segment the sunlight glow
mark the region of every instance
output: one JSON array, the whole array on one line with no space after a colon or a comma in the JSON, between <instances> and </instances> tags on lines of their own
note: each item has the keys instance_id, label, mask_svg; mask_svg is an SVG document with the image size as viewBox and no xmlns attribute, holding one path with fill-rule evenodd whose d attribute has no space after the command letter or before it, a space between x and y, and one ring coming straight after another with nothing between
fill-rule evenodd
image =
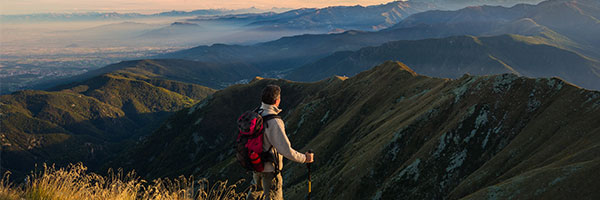
<instances>
[{"instance_id":1,"label":"sunlight glow","mask_svg":"<svg viewBox=\"0 0 600 200\"><path fill-rule=\"evenodd\" d=\"M4 0L0 2L0 14L4 15L19 14L46 13L56 13L89 12L93 11L108 12L137 12L146 14L174 10L188 11L202 9L238 9L254 7L261 9L269 9L274 7L281 8L307 8L322 7L344 5L361 5L365 6L386 3L393 0L231 0L227 1L217 0Z\"/></svg>"}]
</instances>

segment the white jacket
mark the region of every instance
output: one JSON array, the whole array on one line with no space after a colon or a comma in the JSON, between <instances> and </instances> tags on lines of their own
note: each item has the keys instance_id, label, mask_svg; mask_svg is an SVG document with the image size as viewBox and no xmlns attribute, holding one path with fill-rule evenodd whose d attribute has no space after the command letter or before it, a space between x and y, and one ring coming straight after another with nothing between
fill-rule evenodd
<instances>
[{"instance_id":1,"label":"white jacket","mask_svg":"<svg viewBox=\"0 0 600 200\"><path fill-rule=\"evenodd\" d=\"M268 151L272 145L274 150L270 150L272 155L279 154L279 156L273 156L279 159L279 169L281 170L283 167L283 157L284 157L295 162L304 163L306 159L305 155L293 149L287 136L285 130L285 126L283 120L278 118L275 118L268 121L263 137L263 151ZM272 114L279 114L282 110L273 105L262 103L261 107L262 111L261 115L264 116ZM263 172L274 172L274 164L271 162L265 162L265 164Z\"/></svg>"}]
</instances>

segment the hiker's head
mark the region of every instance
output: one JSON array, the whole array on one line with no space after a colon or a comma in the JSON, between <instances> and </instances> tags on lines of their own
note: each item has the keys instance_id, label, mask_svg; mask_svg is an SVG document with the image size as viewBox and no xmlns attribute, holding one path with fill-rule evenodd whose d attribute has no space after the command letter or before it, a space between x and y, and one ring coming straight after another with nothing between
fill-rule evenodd
<instances>
[{"instance_id":1,"label":"hiker's head","mask_svg":"<svg viewBox=\"0 0 600 200\"><path fill-rule=\"evenodd\" d=\"M262 96L262 101L263 103L272 105L279 106L280 101L280 97L281 89L279 86L275 85L268 85L263 89Z\"/></svg>"}]
</instances>

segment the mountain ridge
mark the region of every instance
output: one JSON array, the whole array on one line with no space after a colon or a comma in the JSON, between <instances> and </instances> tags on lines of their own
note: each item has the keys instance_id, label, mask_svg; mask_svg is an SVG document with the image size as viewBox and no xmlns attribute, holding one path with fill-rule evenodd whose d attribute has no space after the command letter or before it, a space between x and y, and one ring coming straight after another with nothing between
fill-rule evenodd
<instances>
[{"instance_id":1,"label":"mountain ridge","mask_svg":"<svg viewBox=\"0 0 600 200\"><path fill-rule=\"evenodd\" d=\"M191 60L175 59L143 59L141 60L130 60L108 65L104 67L75 76L59 80L47 82L34 87L40 89L54 91L75 85L82 81L105 74L111 73L115 74L142 75L149 78L161 79L196 84L217 89L225 87L243 79L246 79L251 76L263 73L251 65L244 63L220 63L200 62Z\"/></svg>"},{"instance_id":2,"label":"mountain ridge","mask_svg":"<svg viewBox=\"0 0 600 200\"><path fill-rule=\"evenodd\" d=\"M598 20L598 15L596 11L600 11L600 5L593 0L549 0L543 1L536 5L520 4L511 7L491 6L477 6L464 8L456 11L427 11L409 16L404 20L389 29L394 29L410 27L420 24L436 25L437 24L444 24L456 26L462 26L477 22L477 21L499 25L505 24L509 22L521 19L530 19L538 24L543 26L578 43L581 52L596 58L600 55L598 38L586 35L595 35L600 34L600 24ZM561 13L559 16L555 13Z\"/></svg>"},{"instance_id":3,"label":"mountain ridge","mask_svg":"<svg viewBox=\"0 0 600 200\"><path fill-rule=\"evenodd\" d=\"M3 150L2 169L11 171L18 181L38 163L46 162L50 164L55 163L59 166L63 166L74 161L82 162L92 169L96 169L106 160L116 155L127 146L157 127L173 112L189 106L215 92L215 90L198 85L148 77L141 75L123 72L104 74L51 91L38 91L32 90L18 91L8 95L0 95L1 130Z\"/></svg>"},{"instance_id":4,"label":"mountain ridge","mask_svg":"<svg viewBox=\"0 0 600 200\"><path fill-rule=\"evenodd\" d=\"M230 10L220 9L204 9L189 11L178 11L174 10L166 12L162 12L153 14L129 13L107 12L94 12L72 13L49 13L27 14L4 15L0 15L0 19L8 21L20 22L35 21L74 21L83 20L81 21L90 20L107 20L113 19L113 20L141 18L160 17L196 16L199 15L218 15L242 12L252 13L268 11L254 8L249 8L247 9ZM288 10L284 8L272 8L277 11Z\"/></svg>"},{"instance_id":5,"label":"mountain ridge","mask_svg":"<svg viewBox=\"0 0 600 200\"><path fill-rule=\"evenodd\" d=\"M583 155L587 150L594 155L598 149L589 149L600 142L595 134L599 129L600 92L583 89L557 78L525 78L510 74L486 76L464 76L458 79L433 78L412 73L406 65L396 62L387 62L348 79L331 78L312 83L301 83L278 79L258 79L246 85L235 85L220 91L193 107L178 112L138 146L113 164L137 169L150 177L174 176L185 174L220 179L249 178L237 164L229 147L234 140L235 127L223 119L235 119L240 113L257 105L258 100L239 97L257 96L266 84L279 84L282 89L282 116L286 124L286 130L294 148L299 150L314 149L317 154L317 161L313 167L313 188L329 188L314 190L313 197L335 199L445 198L480 197L484 195L496 195L507 198L515 190L499 184L504 181L525 180L514 184L547 184L546 180L564 177L559 173L546 173L547 179L530 179L528 175L551 164L562 169L572 164L597 163L597 158ZM584 183L572 178L583 175L590 170L597 169L598 165L582 165L560 181L540 188L523 187L517 198L549 198L557 188L568 185L579 188L577 193L567 192L563 194L583 198L594 197L593 189L585 185L595 184L598 179L589 179ZM283 174L285 178L284 187L287 198L300 199L305 198L306 184L306 172L303 165L287 162ZM562 145L545 146L551 137L560 137ZM539 152L551 153L557 156L544 162L534 162L544 158ZM568 158L578 154L577 159L566 162L557 162ZM494 192L493 187L504 188L506 192ZM575 145L580 140L589 142L582 146ZM559 126L567 126L575 129L563 129ZM157 145L161 147L161 151L156 150ZM569 137L573 133L579 137Z\"/></svg>"},{"instance_id":6,"label":"mountain ridge","mask_svg":"<svg viewBox=\"0 0 600 200\"><path fill-rule=\"evenodd\" d=\"M378 5L362 6L358 5L354 6L336 6L314 9L307 9L293 10L271 16L275 19L266 19L255 21L246 26L258 26L262 30L271 28L298 29L313 29L326 28L330 31L351 30L359 30L370 31L384 29L396 23L402 19L412 14L428 10L439 8L433 4L420 2L404 1L394 1L387 3ZM287 17L278 17L278 15L285 16Z\"/></svg>"},{"instance_id":7,"label":"mountain ridge","mask_svg":"<svg viewBox=\"0 0 600 200\"><path fill-rule=\"evenodd\" d=\"M507 34L519 34L525 36L535 37L549 45L579 53L585 56L596 60L600 60L600 50L595 37L579 37L578 34L588 33L592 35L600 25L592 24L585 26L568 24L562 21L581 21L593 12L597 5L591 0L575 1L571 0L556 1L575 5L570 7L561 7L553 9L551 2L544 2L537 5L520 4L509 8L497 6L482 6L470 7L454 11L427 11L411 15L392 27L375 32L353 31L323 35L319 34L308 34L281 38L277 40L250 45L224 45L200 46L189 49L158 56L155 58L178 58L208 62L237 61L243 61L263 71L274 71L281 75L285 75L288 71L317 61L337 52L350 51L356 51L362 48L381 45L388 42L402 40L417 40L465 35L480 37ZM554 22L551 17L556 9L564 9L560 13L564 12L569 13L568 19ZM584 12L578 14L574 12L581 8ZM570 27L577 27L572 31L568 31Z\"/></svg>"},{"instance_id":8,"label":"mountain ridge","mask_svg":"<svg viewBox=\"0 0 600 200\"><path fill-rule=\"evenodd\" d=\"M396 41L385 43L379 46L363 48L357 51L348 51L335 53L318 61L292 70L285 78L300 81L315 81L333 75L346 75L351 76L387 60L399 60L406 63L421 74L438 77L458 78L465 73L476 75L485 75L509 73L531 77L547 77L558 76L584 87L598 90L600 83L600 62L591 59L574 52L558 48L549 43L542 37L530 37L515 35L501 35L497 36L480 37L470 36L458 36L436 39Z\"/></svg>"}]
</instances>

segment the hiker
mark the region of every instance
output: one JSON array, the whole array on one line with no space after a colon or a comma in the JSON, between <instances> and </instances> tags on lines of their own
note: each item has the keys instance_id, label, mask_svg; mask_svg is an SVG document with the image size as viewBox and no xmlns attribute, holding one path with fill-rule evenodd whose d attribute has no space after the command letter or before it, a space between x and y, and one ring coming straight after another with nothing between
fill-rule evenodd
<instances>
[{"instance_id":1,"label":"hiker","mask_svg":"<svg viewBox=\"0 0 600 200\"><path fill-rule=\"evenodd\" d=\"M262 191L265 200L283 200L281 169L283 168L283 157L295 162L302 163L313 163L313 153L307 152L303 154L293 149L286 134L283 120L280 118L275 118L270 120L265 120L266 128L263 137L263 151L270 151L270 153L273 157L274 162L270 162L266 161L264 164L264 170L260 172L253 171L253 178L256 185L256 191ZM276 115L282 111L278 107L281 101L280 95L281 91L280 87L276 85L268 85L263 89L262 96L262 104L258 112L261 116ZM256 197L251 190L248 199L256 198Z\"/></svg>"}]
</instances>

